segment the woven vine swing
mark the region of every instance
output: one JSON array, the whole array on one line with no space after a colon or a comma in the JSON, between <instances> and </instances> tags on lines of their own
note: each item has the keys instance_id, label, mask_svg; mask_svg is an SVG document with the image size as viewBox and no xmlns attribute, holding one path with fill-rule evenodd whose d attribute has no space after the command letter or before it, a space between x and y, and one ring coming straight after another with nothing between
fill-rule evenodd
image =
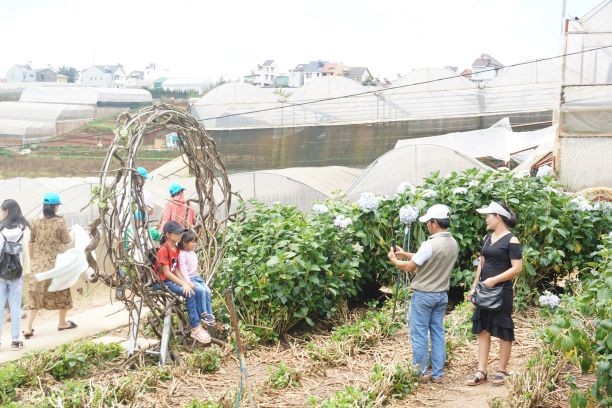
<instances>
[{"instance_id":1,"label":"woven vine swing","mask_svg":"<svg viewBox=\"0 0 612 408\"><path fill-rule=\"evenodd\" d=\"M220 264L225 247L225 228L230 217L231 197L231 188L225 168L216 149L215 143L200 123L186 112L173 106L164 103L141 109L133 115L123 113L117 117L114 138L105 158L101 171L99 184L94 190L93 204L99 208L99 217L91 222L89 229L92 240L86 251L88 262L94 271L91 281L101 280L116 291L116 298L125 303L130 313L130 352L134 351L139 330L144 326L140 323L143 306L149 309L148 324L162 341L163 324L171 314L177 317L178 325L173 325L174 335L186 339L190 329L185 313L179 311L182 303L176 296L168 291L153 290L152 285L155 281L151 255L157 246L152 239L149 227L155 224L148 217L143 193L147 182L137 171L137 155L146 134L163 128L178 134L178 144L184 161L195 181L197 198L190 200L197 209L197 223L195 230L198 236L198 247L200 272L207 282L211 283ZM105 258L97 261L93 255L99 245L98 255Z\"/></svg>"}]
</instances>

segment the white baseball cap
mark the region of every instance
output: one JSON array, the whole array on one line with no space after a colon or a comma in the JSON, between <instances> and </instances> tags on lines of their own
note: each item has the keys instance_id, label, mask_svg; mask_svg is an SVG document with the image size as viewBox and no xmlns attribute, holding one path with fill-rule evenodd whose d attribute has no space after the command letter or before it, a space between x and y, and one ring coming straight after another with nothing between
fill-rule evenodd
<instances>
[{"instance_id":1,"label":"white baseball cap","mask_svg":"<svg viewBox=\"0 0 612 408\"><path fill-rule=\"evenodd\" d=\"M450 211L449 207L445 205L439 204L435 204L428 209L425 215L421 216L418 220L422 222L427 222L432 219L449 219Z\"/></svg>"},{"instance_id":2,"label":"white baseball cap","mask_svg":"<svg viewBox=\"0 0 612 408\"><path fill-rule=\"evenodd\" d=\"M482 208L476 209L477 212L481 214L497 214L503 216L507 218L511 218L511 213L506 210L499 204L496 202L492 201L488 206Z\"/></svg>"}]
</instances>

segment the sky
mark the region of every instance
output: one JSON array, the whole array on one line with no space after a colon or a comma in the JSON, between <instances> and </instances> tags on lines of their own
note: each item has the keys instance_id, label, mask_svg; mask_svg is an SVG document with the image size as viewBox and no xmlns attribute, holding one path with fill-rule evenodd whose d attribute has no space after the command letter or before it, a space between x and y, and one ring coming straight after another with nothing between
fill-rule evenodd
<instances>
[{"instance_id":1,"label":"sky","mask_svg":"<svg viewBox=\"0 0 612 408\"><path fill-rule=\"evenodd\" d=\"M34 67L71 65L81 70L93 64L108 65L121 63L127 71L142 70L150 61L166 69L175 77L239 79L267 59L274 59L282 73L298 64L318 59L341 62L349 66L367 66L375 77L392 79L418 68L451 66L466 67L484 51L506 65L561 54L562 0L316 0L304 1L282 0L163 0L0 0L0 79L13 64L31 63ZM566 0L566 17L582 16L602 0Z\"/></svg>"}]
</instances>

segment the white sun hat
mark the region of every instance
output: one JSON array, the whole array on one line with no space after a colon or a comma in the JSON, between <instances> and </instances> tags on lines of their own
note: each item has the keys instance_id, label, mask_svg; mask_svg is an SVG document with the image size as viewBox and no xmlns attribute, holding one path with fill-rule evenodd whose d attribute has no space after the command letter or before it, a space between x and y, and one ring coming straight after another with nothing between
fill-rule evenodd
<instances>
[{"instance_id":1,"label":"white sun hat","mask_svg":"<svg viewBox=\"0 0 612 408\"><path fill-rule=\"evenodd\" d=\"M418 220L422 222L427 222L432 219L449 219L450 213L450 209L446 205L440 204L435 204L428 209L425 215L421 216Z\"/></svg>"},{"instance_id":2,"label":"white sun hat","mask_svg":"<svg viewBox=\"0 0 612 408\"><path fill-rule=\"evenodd\" d=\"M499 204L493 201L487 206L482 208L476 209L477 212L481 214L497 214L503 216L507 218L511 218L511 214Z\"/></svg>"}]
</instances>

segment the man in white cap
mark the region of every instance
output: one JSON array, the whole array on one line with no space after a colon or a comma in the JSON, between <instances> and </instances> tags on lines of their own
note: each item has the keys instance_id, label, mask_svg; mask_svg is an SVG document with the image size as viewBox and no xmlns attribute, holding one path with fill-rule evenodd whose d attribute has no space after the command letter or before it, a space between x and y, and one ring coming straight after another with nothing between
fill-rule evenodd
<instances>
[{"instance_id":1,"label":"man in white cap","mask_svg":"<svg viewBox=\"0 0 612 408\"><path fill-rule=\"evenodd\" d=\"M431 376L431 381L435 383L441 383L443 378L446 357L445 338L443 320L446 306L448 302L448 292L450 285L450 276L458 255L458 246L455 240L448 231L450 224L450 209L446 206L439 203L429 208L424 216L420 217L420 221L425 223L430 236L420 247L416 253L409 253L398 247L394 251L392 247L388 254L390 261L397 267L407 272L416 272L411 284L413 292L410 304L410 331L413 353L413 362L418 369L422 380L428 379L427 374L430 360L432 369ZM431 357L428 351L428 344L431 336Z\"/></svg>"}]
</instances>

